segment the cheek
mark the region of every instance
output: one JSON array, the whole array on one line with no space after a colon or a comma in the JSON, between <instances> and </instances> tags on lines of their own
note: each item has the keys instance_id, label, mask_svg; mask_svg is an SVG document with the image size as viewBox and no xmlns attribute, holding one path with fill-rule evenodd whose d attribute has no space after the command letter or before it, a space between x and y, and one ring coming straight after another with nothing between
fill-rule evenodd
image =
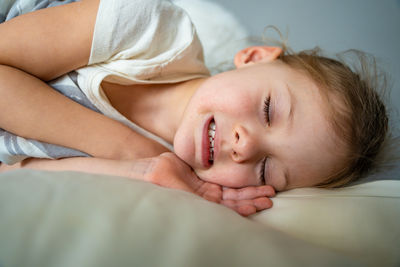
<instances>
[{"instance_id":1,"label":"cheek","mask_svg":"<svg viewBox=\"0 0 400 267\"><path fill-rule=\"evenodd\" d=\"M205 181L218 184L224 186L228 187L237 188L254 185L258 185L258 179L253 169L246 165L237 164L233 164L233 166L228 166L224 167L222 166L216 167L212 167L211 169L204 171L200 170L196 172L199 177Z\"/></svg>"},{"instance_id":2,"label":"cheek","mask_svg":"<svg viewBox=\"0 0 400 267\"><path fill-rule=\"evenodd\" d=\"M210 88L206 88L203 90L199 90L197 95L193 99L193 104L195 108L197 113L203 113L212 112L232 114L232 115L237 116L250 112L254 111L255 104L254 97L252 93L242 88L232 85L222 85L219 87Z\"/></svg>"},{"instance_id":3,"label":"cheek","mask_svg":"<svg viewBox=\"0 0 400 267\"><path fill-rule=\"evenodd\" d=\"M209 113L209 105L207 101L207 97L197 92L191 98L184 111L180 122L179 123L177 131L175 133L173 143L174 148L174 152L182 159L186 162L193 167L194 159L196 151L195 146L195 140L201 138L203 124L204 124Z\"/></svg>"},{"instance_id":4,"label":"cheek","mask_svg":"<svg viewBox=\"0 0 400 267\"><path fill-rule=\"evenodd\" d=\"M237 89L224 96L219 98L218 106L220 111L224 111L228 113L232 114L236 116L239 116L244 114L253 113L256 105L256 101L254 101L254 96L248 92L241 90L240 91Z\"/></svg>"},{"instance_id":5,"label":"cheek","mask_svg":"<svg viewBox=\"0 0 400 267\"><path fill-rule=\"evenodd\" d=\"M191 154L189 150L187 145L185 144L187 139L183 138L181 138L179 132L175 135L173 146L174 148L174 153L180 158L189 164L188 159L189 161L189 155Z\"/></svg>"},{"instance_id":6,"label":"cheek","mask_svg":"<svg viewBox=\"0 0 400 267\"><path fill-rule=\"evenodd\" d=\"M181 123L176 133L175 134L173 142L174 152L176 155L184 161L192 167L195 161L195 147L193 126L189 124L185 123Z\"/></svg>"}]
</instances>

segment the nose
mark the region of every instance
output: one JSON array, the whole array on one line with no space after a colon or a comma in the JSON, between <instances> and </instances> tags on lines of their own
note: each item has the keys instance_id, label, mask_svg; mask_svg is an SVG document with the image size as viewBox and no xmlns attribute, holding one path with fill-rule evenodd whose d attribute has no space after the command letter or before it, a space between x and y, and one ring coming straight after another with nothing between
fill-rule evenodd
<instances>
[{"instance_id":1,"label":"nose","mask_svg":"<svg viewBox=\"0 0 400 267\"><path fill-rule=\"evenodd\" d=\"M232 160L238 163L246 162L252 159L257 156L258 152L260 149L257 144L257 141L254 135L250 133L245 127L239 125L234 128L233 134L233 138L231 156Z\"/></svg>"}]
</instances>

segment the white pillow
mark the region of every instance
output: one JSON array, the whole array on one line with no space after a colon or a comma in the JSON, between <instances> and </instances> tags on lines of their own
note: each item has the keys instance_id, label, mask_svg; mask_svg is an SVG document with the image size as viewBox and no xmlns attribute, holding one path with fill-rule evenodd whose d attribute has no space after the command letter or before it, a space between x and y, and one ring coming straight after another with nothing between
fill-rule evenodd
<instances>
[{"instance_id":1,"label":"white pillow","mask_svg":"<svg viewBox=\"0 0 400 267\"><path fill-rule=\"evenodd\" d=\"M229 209L186 192L168 189L144 182L121 178L69 172L44 172L23 170L0 173L0 266L55 266L59 267L153 266L174 267L235 266L364 266L369 262L345 250L335 250L294 237L271 226L258 223L242 217Z\"/></svg>"},{"instance_id":2,"label":"white pillow","mask_svg":"<svg viewBox=\"0 0 400 267\"><path fill-rule=\"evenodd\" d=\"M273 199L274 207L253 216L252 219L298 238L309 241L315 244L341 251L354 255L358 255L374 266L397 266L400 262L400 181L390 180L383 181L375 181L338 189L302 188L280 193Z\"/></svg>"}]
</instances>

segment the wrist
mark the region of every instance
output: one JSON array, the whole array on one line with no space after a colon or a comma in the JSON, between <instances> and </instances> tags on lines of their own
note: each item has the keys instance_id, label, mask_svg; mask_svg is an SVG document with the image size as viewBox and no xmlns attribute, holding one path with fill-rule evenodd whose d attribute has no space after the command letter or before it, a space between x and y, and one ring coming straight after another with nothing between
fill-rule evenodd
<instances>
[{"instance_id":1,"label":"wrist","mask_svg":"<svg viewBox=\"0 0 400 267\"><path fill-rule=\"evenodd\" d=\"M146 158L142 159L133 160L125 161L130 165L127 169L128 171L126 176L132 179L136 179L148 182L155 183L154 177L156 177L154 170L155 170L155 165L156 167L158 158Z\"/></svg>"}]
</instances>

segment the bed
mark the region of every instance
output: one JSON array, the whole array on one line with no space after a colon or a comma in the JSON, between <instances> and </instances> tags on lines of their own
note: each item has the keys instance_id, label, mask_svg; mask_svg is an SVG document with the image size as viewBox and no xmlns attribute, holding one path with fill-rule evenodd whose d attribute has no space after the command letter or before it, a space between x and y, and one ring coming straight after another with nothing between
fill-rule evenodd
<instances>
[{"instance_id":1,"label":"bed","mask_svg":"<svg viewBox=\"0 0 400 267\"><path fill-rule=\"evenodd\" d=\"M17 170L0 174L0 267L19 266L150 266L192 267L203 266L400 266L400 162L393 160L388 165L357 183L337 189L302 188L279 193L273 200L273 208L245 218L222 206L205 200L195 195L143 182L116 177L70 172L51 172L27 170ZM228 9L213 2L205 2L201 0L175 0L192 15L205 47L206 64L216 72L238 47L248 45L249 30ZM239 1L231 1L232 5L244 5ZM394 98L394 104L400 104L400 98ZM399 155L395 148L391 159ZM220 44L233 44L223 49ZM283 7L291 1L281 1ZM208 21L203 26L200 21ZM206 15L208 20L201 19ZM234 10L234 6L227 8Z\"/></svg>"}]
</instances>

